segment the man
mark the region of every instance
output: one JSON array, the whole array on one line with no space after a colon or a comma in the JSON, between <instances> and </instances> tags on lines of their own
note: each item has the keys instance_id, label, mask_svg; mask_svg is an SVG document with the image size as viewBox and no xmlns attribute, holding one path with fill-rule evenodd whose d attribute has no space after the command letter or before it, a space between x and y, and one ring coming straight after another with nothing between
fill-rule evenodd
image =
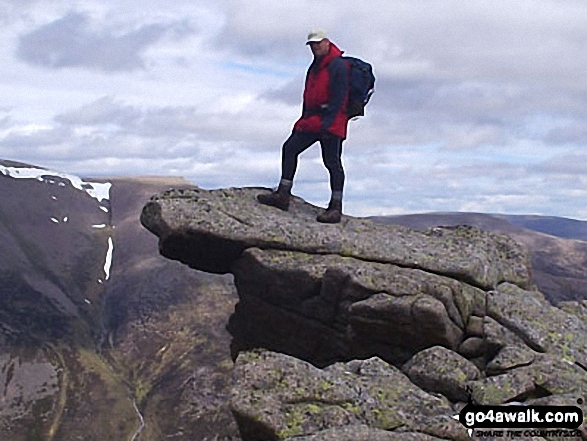
<instances>
[{"instance_id":1,"label":"man","mask_svg":"<svg viewBox=\"0 0 587 441\"><path fill-rule=\"evenodd\" d=\"M342 200L345 175L341 159L343 141L346 137L348 120L346 111L349 85L348 69L341 57L342 51L328 39L324 31L319 30L309 33L307 42L313 54L314 59L307 72L303 97L303 109L301 117L295 124L292 134L285 142L282 149L282 176L277 190L269 194L261 194L257 196L259 202L288 211L294 176L297 168L298 156L316 142L320 142L323 162L329 173L330 178L331 198L327 209L316 218L321 223L339 223L342 215Z\"/></svg>"}]
</instances>

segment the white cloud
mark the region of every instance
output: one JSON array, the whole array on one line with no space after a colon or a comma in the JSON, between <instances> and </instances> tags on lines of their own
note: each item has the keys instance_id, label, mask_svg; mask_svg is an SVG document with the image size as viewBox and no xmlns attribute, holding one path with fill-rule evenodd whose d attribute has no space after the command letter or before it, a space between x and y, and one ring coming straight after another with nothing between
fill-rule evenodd
<instances>
[{"instance_id":1,"label":"white cloud","mask_svg":"<svg viewBox=\"0 0 587 441\"><path fill-rule=\"evenodd\" d=\"M77 12L69 12L68 14L19 37L17 56L29 64L52 68L81 67L112 72L145 69L144 52L151 46L170 34L178 40L194 32L186 20L169 24L159 23L143 24L137 29L126 30L104 25L97 29L93 28L91 17L86 14Z\"/></svg>"},{"instance_id":2,"label":"white cloud","mask_svg":"<svg viewBox=\"0 0 587 441\"><path fill-rule=\"evenodd\" d=\"M74 126L83 126L106 125L113 124L121 127L134 124L137 119L140 118L140 111L132 106L116 102L114 98L109 96L105 96L91 103L85 105L80 108L70 110L60 115L56 115L55 120L61 123Z\"/></svg>"},{"instance_id":3,"label":"white cloud","mask_svg":"<svg viewBox=\"0 0 587 441\"><path fill-rule=\"evenodd\" d=\"M347 178L345 205L351 214L397 214L410 212L458 210L528 212L584 218L584 152L587 121L587 62L583 47L587 37L587 5L581 0L468 1L374 0L361 9L352 1L294 2L215 0L163 2L127 0L82 0L73 6L66 0L10 2L0 4L1 63L0 80L0 157L88 176L164 174L182 175L207 188L237 185L275 186L279 178L280 149L300 111L304 73L312 57L304 43L308 29L323 26L341 48L374 64L377 90L363 120L352 122L344 149ZM302 155L294 191L315 203L326 203L329 193L327 178L317 147Z\"/></svg>"},{"instance_id":4,"label":"white cloud","mask_svg":"<svg viewBox=\"0 0 587 441\"><path fill-rule=\"evenodd\" d=\"M534 167L534 170L539 173L546 176L553 175L559 178L562 176L568 177L572 177L572 180L577 182L575 178L587 175L587 152L582 150L580 151L569 150L569 151L556 155L541 162Z\"/></svg>"}]
</instances>

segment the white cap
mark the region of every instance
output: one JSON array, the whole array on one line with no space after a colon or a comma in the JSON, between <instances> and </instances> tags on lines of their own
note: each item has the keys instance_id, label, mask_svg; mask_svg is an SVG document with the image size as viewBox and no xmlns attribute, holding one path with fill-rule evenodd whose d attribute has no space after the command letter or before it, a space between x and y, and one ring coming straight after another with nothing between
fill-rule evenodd
<instances>
[{"instance_id":1,"label":"white cap","mask_svg":"<svg viewBox=\"0 0 587 441\"><path fill-rule=\"evenodd\" d=\"M308 44L314 42L319 42L327 38L328 38L325 31L321 29L317 29L319 30L315 30L311 31L308 35L308 38L306 44Z\"/></svg>"}]
</instances>

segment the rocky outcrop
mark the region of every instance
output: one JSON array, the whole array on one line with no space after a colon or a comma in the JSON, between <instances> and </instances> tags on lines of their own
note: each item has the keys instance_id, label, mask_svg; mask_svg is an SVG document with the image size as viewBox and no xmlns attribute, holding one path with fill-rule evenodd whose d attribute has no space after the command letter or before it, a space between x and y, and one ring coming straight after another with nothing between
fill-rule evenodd
<instances>
[{"instance_id":1,"label":"rocky outcrop","mask_svg":"<svg viewBox=\"0 0 587 441\"><path fill-rule=\"evenodd\" d=\"M400 370L376 357L366 360L334 364L324 369L319 369L308 363L286 355L265 351L253 351L241 354L237 360L234 373L236 385L231 402L243 439L257 439L272 440L312 434L308 439L317 440L332 440L346 432L347 439L380 439L384 440L405 439L397 436L415 436L418 440L444 438L448 435L463 439L467 436L465 428L450 417L455 413L447 398L427 393L411 382ZM350 438L351 433L358 438Z\"/></svg>"},{"instance_id":2,"label":"rocky outcrop","mask_svg":"<svg viewBox=\"0 0 587 441\"><path fill-rule=\"evenodd\" d=\"M347 217L338 225L323 225L314 221L319 209L296 197L288 213L256 203L255 196L265 189L171 190L153 198L145 207L140 221L159 238L160 253L197 269L217 273L233 273L240 300L229 325L236 364L232 408L244 440L277 439L299 436L309 440L360 439L394 439L399 434L417 439L466 439L468 435L450 416L468 399L480 404L499 404L512 401L584 403L587 390L587 327L584 304L569 302L558 308L550 305L532 284L529 255L511 238L468 227L436 228L423 232ZM417 403L411 403L409 397L417 397ZM260 347L270 351L251 351Z\"/></svg>"}]
</instances>

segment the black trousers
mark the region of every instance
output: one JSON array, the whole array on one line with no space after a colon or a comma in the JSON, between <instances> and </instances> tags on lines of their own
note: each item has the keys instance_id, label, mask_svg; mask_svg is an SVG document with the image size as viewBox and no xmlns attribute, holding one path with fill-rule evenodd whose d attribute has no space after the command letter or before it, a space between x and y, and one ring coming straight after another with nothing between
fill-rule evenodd
<instances>
[{"instance_id":1,"label":"black trousers","mask_svg":"<svg viewBox=\"0 0 587 441\"><path fill-rule=\"evenodd\" d=\"M327 134L322 136L317 133L294 131L282 146L282 179L292 181L296 172L298 163L298 156L316 142L320 142L323 162L329 173L330 177L330 186L332 193L336 192L342 194L345 179L345 175L342 163L342 145L343 139L336 136Z\"/></svg>"}]
</instances>

